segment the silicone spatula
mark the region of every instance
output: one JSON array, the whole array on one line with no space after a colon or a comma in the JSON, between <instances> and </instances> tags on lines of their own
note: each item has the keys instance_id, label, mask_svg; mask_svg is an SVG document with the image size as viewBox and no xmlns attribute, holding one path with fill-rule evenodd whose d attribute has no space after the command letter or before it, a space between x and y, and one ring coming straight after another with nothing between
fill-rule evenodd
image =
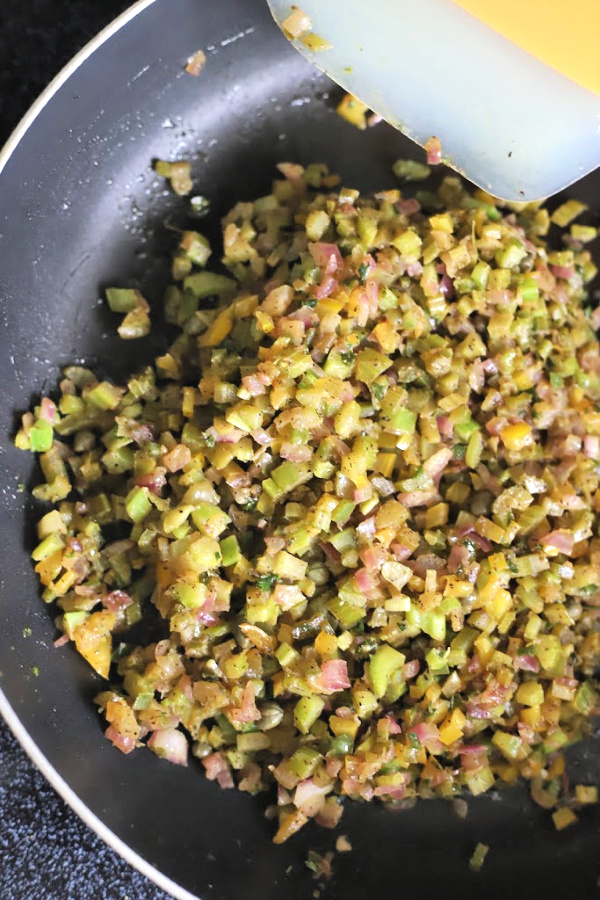
<instances>
[{"instance_id":1,"label":"silicone spatula","mask_svg":"<svg viewBox=\"0 0 600 900\"><path fill-rule=\"evenodd\" d=\"M295 7L287 0L268 0L273 16L281 26L293 12L304 12L305 31L287 36L301 53L348 91L423 147L433 135L441 140L443 161L495 196L509 200L535 200L552 195L600 165L600 66L577 66L590 44L592 31L600 42L600 15L592 13L597 0L570 0L569 6L560 0L527 0L528 22L519 14L525 0L437 0L300 0ZM550 10L562 9L562 16L547 21ZM536 8L547 29L536 29ZM562 30L558 40L551 27Z\"/></svg>"}]
</instances>

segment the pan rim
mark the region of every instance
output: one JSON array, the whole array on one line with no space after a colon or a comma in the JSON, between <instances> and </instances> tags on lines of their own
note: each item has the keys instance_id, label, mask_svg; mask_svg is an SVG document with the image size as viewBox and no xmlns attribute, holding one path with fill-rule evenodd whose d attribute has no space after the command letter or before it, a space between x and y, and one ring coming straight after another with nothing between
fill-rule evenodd
<instances>
[{"instance_id":1,"label":"pan rim","mask_svg":"<svg viewBox=\"0 0 600 900\"><path fill-rule=\"evenodd\" d=\"M0 176L26 133L54 96L90 56L119 31L142 12L153 4L157 0L137 0L131 6L114 19L82 48L57 74L33 103L18 123L0 150Z\"/></svg>"},{"instance_id":2,"label":"pan rim","mask_svg":"<svg viewBox=\"0 0 600 900\"><path fill-rule=\"evenodd\" d=\"M3 690L0 687L0 713L12 733L18 741L31 761L78 817L124 860L164 891L179 900L199 900L198 896L189 892L166 876L136 852L120 838L93 813L51 764L25 728ZM41 113L56 94L93 53L125 26L157 1L155 0L138 0L111 22L90 41L64 66L35 101L19 122L0 151L0 176L24 137Z\"/></svg>"}]
</instances>

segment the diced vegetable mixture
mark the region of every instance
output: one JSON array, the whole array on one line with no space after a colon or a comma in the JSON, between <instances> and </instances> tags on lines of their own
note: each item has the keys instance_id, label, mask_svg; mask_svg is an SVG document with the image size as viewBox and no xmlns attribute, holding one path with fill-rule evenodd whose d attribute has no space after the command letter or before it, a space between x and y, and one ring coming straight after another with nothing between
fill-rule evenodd
<instances>
[{"instance_id":1,"label":"diced vegetable mixture","mask_svg":"<svg viewBox=\"0 0 600 900\"><path fill-rule=\"evenodd\" d=\"M393 189L369 197L344 187L321 165L282 164L270 195L236 205L223 222L224 274L206 270L212 248L198 231L181 233L165 303L166 319L179 330L169 350L122 386L99 380L86 367L67 367L56 403L46 397L23 420L16 445L38 452L44 480L33 493L53 506L38 523L39 543L32 555L47 601L57 604L59 629L108 684L96 698L108 725L105 735L126 754L144 745L174 763L187 764L189 751L223 788L273 792L279 844L312 819L331 828L340 820L343 798L408 802L416 797L477 795L522 777L561 829L577 818L574 809L598 799L595 786L568 787L561 749L585 735L598 701L593 679L600 657L600 353L585 288L597 272L584 245L596 229L570 223L582 210L570 201L554 213L552 229L570 228L558 250L548 249L549 212L538 204L503 209L482 192L469 193L455 176L412 199ZM148 306L139 292L109 291L111 308L126 315L123 337L140 337L149 329ZM130 642L130 628L149 619L163 630L147 646ZM190 169L163 164L164 174L185 194ZM427 174L404 162L395 169L411 178Z\"/></svg>"}]
</instances>

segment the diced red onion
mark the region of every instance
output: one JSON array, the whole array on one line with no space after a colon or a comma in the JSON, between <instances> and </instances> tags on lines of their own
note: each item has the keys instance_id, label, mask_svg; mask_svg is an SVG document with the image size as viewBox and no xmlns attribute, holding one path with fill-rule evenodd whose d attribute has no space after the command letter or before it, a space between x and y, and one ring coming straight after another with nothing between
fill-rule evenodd
<instances>
[{"instance_id":1,"label":"diced red onion","mask_svg":"<svg viewBox=\"0 0 600 900\"><path fill-rule=\"evenodd\" d=\"M497 304L505 304L510 302L513 296L511 292L506 289L496 288L485 291L485 300L490 303Z\"/></svg>"},{"instance_id":2,"label":"diced red onion","mask_svg":"<svg viewBox=\"0 0 600 900\"><path fill-rule=\"evenodd\" d=\"M389 734L401 734L403 729L391 712L388 715L384 717L388 724Z\"/></svg>"},{"instance_id":3,"label":"diced red onion","mask_svg":"<svg viewBox=\"0 0 600 900\"><path fill-rule=\"evenodd\" d=\"M339 757L331 756L327 756L325 762L325 768L327 773L331 778L335 778L338 774L343 765L343 760Z\"/></svg>"},{"instance_id":4,"label":"diced red onion","mask_svg":"<svg viewBox=\"0 0 600 900\"><path fill-rule=\"evenodd\" d=\"M106 595L102 600L102 603L105 608L113 612L118 612L127 608L133 603L133 598L127 593L121 590L115 590Z\"/></svg>"},{"instance_id":5,"label":"diced red onion","mask_svg":"<svg viewBox=\"0 0 600 900\"><path fill-rule=\"evenodd\" d=\"M413 659L406 663L403 667L403 677L405 680L409 680L415 677L419 674L420 668L420 661L417 659Z\"/></svg>"},{"instance_id":6,"label":"diced red onion","mask_svg":"<svg viewBox=\"0 0 600 900\"><path fill-rule=\"evenodd\" d=\"M569 280L575 274L575 270L574 266L568 266L550 265L550 270L556 278L560 278L565 280Z\"/></svg>"},{"instance_id":7,"label":"diced red onion","mask_svg":"<svg viewBox=\"0 0 600 900\"><path fill-rule=\"evenodd\" d=\"M140 445L146 444L154 440L154 430L149 424L134 424L129 431L134 441Z\"/></svg>"},{"instance_id":8,"label":"diced red onion","mask_svg":"<svg viewBox=\"0 0 600 900\"><path fill-rule=\"evenodd\" d=\"M434 481L439 478L450 461L453 457L452 451L448 448L442 448L426 460L423 466L423 469L426 475L430 477Z\"/></svg>"},{"instance_id":9,"label":"diced red onion","mask_svg":"<svg viewBox=\"0 0 600 900\"><path fill-rule=\"evenodd\" d=\"M568 556L572 554L573 549L575 542L574 534L566 531L556 530L540 538L540 544L545 547L551 547Z\"/></svg>"},{"instance_id":10,"label":"diced red onion","mask_svg":"<svg viewBox=\"0 0 600 900\"><path fill-rule=\"evenodd\" d=\"M333 545L326 541L322 541L320 546L324 553L331 563L338 565L341 563L341 554Z\"/></svg>"},{"instance_id":11,"label":"diced red onion","mask_svg":"<svg viewBox=\"0 0 600 900\"><path fill-rule=\"evenodd\" d=\"M442 163L442 143L438 137L432 136L427 141L424 146L424 148L427 154L427 163L430 165L437 165Z\"/></svg>"},{"instance_id":12,"label":"diced red onion","mask_svg":"<svg viewBox=\"0 0 600 900\"><path fill-rule=\"evenodd\" d=\"M385 797L391 800L399 800L403 799L406 793L406 785L395 786L393 785L381 785L374 788L374 795L378 797Z\"/></svg>"},{"instance_id":13,"label":"diced red onion","mask_svg":"<svg viewBox=\"0 0 600 900\"><path fill-rule=\"evenodd\" d=\"M411 556L413 551L408 547L397 543L393 543L390 548L393 554L395 559L399 562L403 562Z\"/></svg>"},{"instance_id":14,"label":"diced red onion","mask_svg":"<svg viewBox=\"0 0 600 900\"><path fill-rule=\"evenodd\" d=\"M109 725L105 732L105 735L112 743L116 747L125 754L131 753L136 747L137 742L133 737L125 735L119 732L113 725Z\"/></svg>"},{"instance_id":15,"label":"diced red onion","mask_svg":"<svg viewBox=\"0 0 600 900\"><path fill-rule=\"evenodd\" d=\"M335 797L331 796L327 798L323 807L315 817L315 821L319 826L332 829L338 825L343 812L343 805L339 803Z\"/></svg>"},{"instance_id":16,"label":"diced red onion","mask_svg":"<svg viewBox=\"0 0 600 900\"><path fill-rule=\"evenodd\" d=\"M490 359L482 360L482 366L485 372L489 375L493 375L497 374L498 370L497 364L494 360Z\"/></svg>"},{"instance_id":17,"label":"diced red onion","mask_svg":"<svg viewBox=\"0 0 600 900\"><path fill-rule=\"evenodd\" d=\"M370 784L361 782L355 778L347 778L342 781L342 792L348 796L359 797L367 801L371 799L374 795L374 789Z\"/></svg>"},{"instance_id":18,"label":"diced red onion","mask_svg":"<svg viewBox=\"0 0 600 900\"><path fill-rule=\"evenodd\" d=\"M354 573L354 578L358 588L362 592L369 597L377 587L377 583L374 579L372 570L370 571L365 568L361 568Z\"/></svg>"},{"instance_id":19,"label":"diced red onion","mask_svg":"<svg viewBox=\"0 0 600 900\"><path fill-rule=\"evenodd\" d=\"M50 424L54 423L56 415L56 406L48 397L42 397L40 403L40 409L39 418L49 422Z\"/></svg>"},{"instance_id":20,"label":"diced red onion","mask_svg":"<svg viewBox=\"0 0 600 900\"><path fill-rule=\"evenodd\" d=\"M294 804L299 809L308 817L314 817L322 808L324 804L326 795L330 793L333 788L333 784L317 785L312 778L302 780L295 789L294 798Z\"/></svg>"},{"instance_id":21,"label":"diced red onion","mask_svg":"<svg viewBox=\"0 0 600 900\"><path fill-rule=\"evenodd\" d=\"M360 327L364 327L368 322L370 311L370 306L368 297L365 291L360 291L358 295L357 311L357 325Z\"/></svg>"},{"instance_id":22,"label":"diced red onion","mask_svg":"<svg viewBox=\"0 0 600 900\"><path fill-rule=\"evenodd\" d=\"M273 594L273 598L280 608L285 611L290 609L302 602L305 598L303 593L297 585L288 585L280 584L275 587Z\"/></svg>"},{"instance_id":23,"label":"diced red onion","mask_svg":"<svg viewBox=\"0 0 600 900\"><path fill-rule=\"evenodd\" d=\"M264 540L265 542L267 555L271 556L275 556L277 553L285 548L285 540L282 536L276 535L265 536Z\"/></svg>"},{"instance_id":24,"label":"diced red onion","mask_svg":"<svg viewBox=\"0 0 600 900\"><path fill-rule=\"evenodd\" d=\"M382 564L386 557L386 552L382 547L376 546L370 546L360 551L359 556L365 568L368 572L380 570Z\"/></svg>"},{"instance_id":25,"label":"diced red onion","mask_svg":"<svg viewBox=\"0 0 600 900\"><path fill-rule=\"evenodd\" d=\"M349 688L350 686L346 661L341 659L333 659L321 663L320 674L311 678L312 686L321 693L326 694L331 694Z\"/></svg>"},{"instance_id":26,"label":"diced red onion","mask_svg":"<svg viewBox=\"0 0 600 900\"><path fill-rule=\"evenodd\" d=\"M420 506L427 506L433 503L439 499L439 495L436 488L425 491L420 491L406 492L398 494L397 498L402 504L408 508L412 508Z\"/></svg>"},{"instance_id":27,"label":"diced red onion","mask_svg":"<svg viewBox=\"0 0 600 900\"><path fill-rule=\"evenodd\" d=\"M370 516L357 525L356 530L358 535L367 540L373 540L376 531L375 516Z\"/></svg>"},{"instance_id":28,"label":"diced red onion","mask_svg":"<svg viewBox=\"0 0 600 900\"><path fill-rule=\"evenodd\" d=\"M323 269L326 275L331 275L343 267L343 260L338 246L332 243L316 242L313 243L309 242L308 248L316 265Z\"/></svg>"},{"instance_id":29,"label":"diced red onion","mask_svg":"<svg viewBox=\"0 0 600 900\"><path fill-rule=\"evenodd\" d=\"M263 445L267 445L272 442L272 437L264 429L258 429L252 433L252 437L258 444Z\"/></svg>"},{"instance_id":30,"label":"diced red onion","mask_svg":"<svg viewBox=\"0 0 600 900\"><path fill-rule=\"evenodd\" d=\"M191 462L191 453L190 448L182 444L178 444L168 453L164 454L162 460L166 468L173 473L181 470Z\"/></svg>"},{"instance_id":31,"label":"diced red onion","mask_svg":"<svg viewBox=\"0 0 600 900\"><path fill-rule=\"evenodd\" d=\"M308 462L312 457L312 451L309 445L305 444L283 443L278 454L283 458L293 462Z\"/></svg>"},{"instance_id":32,"label":"diced red onion","mask_svg":"<svg viewBox=\"0 0 600 900\"><path fill-rule=\"evenodd\" d=\"M370 304L371 313L373 314L377 311L379 299L379 283L373 279L367 279L365 285L366 294Z\"/></svg>"},{"instance_id":33,"label":"diced red onion","mask_svg":"<svg viewBox=\"0 0 600 900\"><path fill-rule=\"evenodd\" d=\"M381 496L386 497L391 496L395 491L395 485L391 480L379 475L375 475L370 479L373 486Z\"/></svg>"},{"instance_id":34,"label":"diced red onion","mask_svg":"<svg viewBox=\"0 0 600 900\"><path fill-rule=\"evenodd\" d=\"M235 709L230 713L231 717L235 719L236 723L248 724L257 721L261 718L261 714L256 705L255 700L255 686L252 681L248 681L243 691L241 707Z\"/></svg>"},{"instance_id":35,"label":"diced red onion","mask_svg":"<svg viewBox=\"0 0 600 900\"><path fill-rule=\"evenodd\" d=\"M158 755L173 763L180 765L187 766L189 746L186 737L182 732L175 728L165 728L153 732L148 742L148 746Z\"/></svg>"},{"instance_id":36,"label":"diced red onion","mask_svg":"<svg viewBox=\"0 0 600 900\"><path fill-rule=\"evenodd\" d=\"M245 432L232 426L228 426L228 430L225 432L221 432L212 426L205 432L214 439L216 443L238 443L239 440L245 436Z\"/></svg>"},{"instance_id":37,"label":"diced red onion","mask_svg":"<svg viewBox=\"0 0 600 900\"><path fill-rule=\"evenodd\" d=\"M267 389L264 383L254 374L250 374L242 377L242 384L244 387L252 397L258 396L266 394Z\"/></svg>"},{"instance_id":38,"label":"diced red onion","mask_svg":"<svg viewBox=\"0 0 600 900\"><path fill-rule=\"evenodd\" d=\"M277 786L277 806L289 805L292 801L292 796L288 790L278 783Z\"/></svg>"},{"instance_id":39,"label":"diced red onion","mask_svg":"<svg viewBox=\"0 0 600 900\"><path fill-rule=\"evenodd\" d=\"M517 722L517 728L520 737L525 744L531 745L536 742L536 733L532 727L532 726L522 722Z\"/></svg>"},{"instance_id":40,"label":"diced red onion","mask_svg":"<svg viewBox=\"0 0 600 900\"><path fill-rule=\"evenodd\" d=\"M139 487L146 487L152 494L159 495L166 484L166 478L163 470L161 471L156 469L152 472L144 475L140 475L135 478L135 484Z\"/></svg>"},{"instance_id":41,"label":"diced red onion","mask_svg":"<svg viewBox=\"0 0 600 900\"><path fill-rule=\"evenodd\" d=\"M206 770L206 775L209 780L216 780L221 788L234 788L234 781L228 764L220 752L216 752L202 759L202 763Z\"/></svg>"},{"instance_id":42,"label":"diced red onion","mask_svg":"<svg viewBox=\"0 0 600 900\"><path fill-rule=\"evenodd\" d=\"M526 654L519 655L514 658L514 668L536 673L539 672L539 660L534 656Z\"/></svg>"},{"instance_id":43,"label":"diced red onion","mask_svg":"<svg viewBox=\"0 0 600 900\"><path fill-rule=\"evenodd\" d=\"M421 203L415 198L407 198L399 201L396 205L398 212L409 217L421 211Z\"/></svg>"},{"instance_id":44,"label":"diced red onion","mask_svg":"<svg viewBox=\"0 0 600 900\"><path fill-rule=\"evenodd\" d=\"M486 538L479 534L475 531L472 531L470 535L471 540L479 546L481 550L485 553L490 553L493 547L492 543Z\"/></svg>"},{"instance_id":45,"label":"diced red onion","mask_svg":"<svg viewBox=\"0 0 600 900\"><path fill-rule=\"evenodd\" d=\"M325 275L320 284L315 288L314 295L316 299L324 299L331 295L337 284L335 278L331 275Z\"/></svg>"},{"instance_id":46,"label":"diced red onion","mask_svg":"<svg viewBox=\"0 0 600 900\"><path fill-rule=\"evenodd\" d=\"M461 756L465 756L471 754L487 754L487 749L486 745L480 744L465 744L460 748L459 752Z\"/></svg>"},{"instance_id":47,"label":"diced red onion","mask_svg":"<svg viewBox=\"0 0 600 900\"><path fill-rule=\"evenodd\" d=\"M441 436L445 438L451 438L453 435L454 426L452 422L449 417L443 416L437 417L437 426Z\"/></svg>"}]
</instances>

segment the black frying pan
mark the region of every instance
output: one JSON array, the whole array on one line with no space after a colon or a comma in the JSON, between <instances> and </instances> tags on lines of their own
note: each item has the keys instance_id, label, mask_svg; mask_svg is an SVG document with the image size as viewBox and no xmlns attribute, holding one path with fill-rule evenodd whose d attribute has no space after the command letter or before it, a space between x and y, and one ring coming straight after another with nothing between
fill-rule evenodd
<instances>
[{"instance_id":1,"label":"black frying pan","mask_svg":"<svg viewBox=\"0 0 600 900\"><path fill-rule=\"evenodd\" d=\"M179 202L153 177L151 158L192 155L197 189L211 198L214 224L236 198L248 199L268 191L276 161L325 161L350 184L364 190L394 185L389 166L398 156L414 153L414 146L384 124L360 134L334 114L337 89L298 56L275 29L263 0L156 0L145 4L74 70L22 134L0 176L0 382L3 389L1 455L0 686L2 711L30 754L69 802L117 848L130 847L136 864L164 874L176 896L230 900L310 898L316 885L304 863L308 849L330 850L336 835L310 827L282 847L274 847L260 802L209 783L195 765L183 770L142 751L125 758L105 740L91 700L99 681L72 649L55 650L51 612L43 606L29 559L38 509L18 485L33 478L32 460L11 446L17 413L56 381L61 365L79 358L115 379L153 358L166 339L160 333L132 347L115 338L114 322L98 299L107 283L139 284L158 308L168 269L168 236L162 223L179 212ZM424 801L410 811L393 812L377 805L348 804L339 831L349 836L355 852L337 857L334 879L323 888L323 900L394 900L443 896L580 898L597 897L600 868L600 812L586 809L579 824L558 835L545 813L535 809L520 789L469 801L470 813L463 822L444 801ZM591 742L570 754L577 780L600 778L596 746ZM600 210L600 176L591 176L569 192ZM198 80L182 73L186 58L201 46L207 50L208 64ZM478 840L492 846L482 873L470 873L467 862Z\"/></svg>"}]
</instances>

